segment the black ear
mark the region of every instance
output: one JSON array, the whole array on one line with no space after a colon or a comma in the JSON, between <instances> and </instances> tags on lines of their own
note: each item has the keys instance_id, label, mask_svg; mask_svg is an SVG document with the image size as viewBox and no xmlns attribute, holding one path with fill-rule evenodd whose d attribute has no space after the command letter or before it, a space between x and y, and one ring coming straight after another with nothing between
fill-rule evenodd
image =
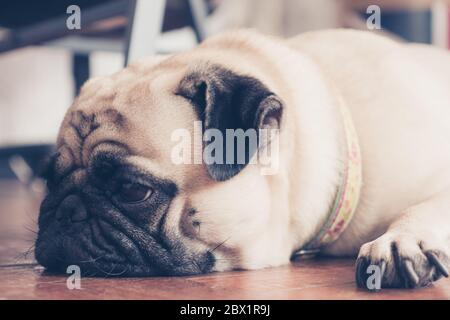
<instances>
[{"instance_id":1,"label":"black ear","mask_svg":"<svg viewBox=\"0 0 450 320\"><path fill-rule=\"evenodd\" d=\"M282 115L282 104L279 98L274 94L260 81L252 77L237 74L223 67L215 65L209 65L201 70L190 72L183 78L177 90L177 94L189 99L196 109L199 118L203 123L203 128L207 135L209 129L217 129L221 132L223 137L221 154L213 154L214 158L220 160L207 164L208 173L216 180L223 181L229 179L241 171L248 163L257 150L260 139L259 129L279 129ZM249 141L248 136L245 140L245 156L239 155L238 143L233 143L234 147L227 143L227 129L235 130L242 129L245 133L250 128L256 135L256 144ZM205 142L205 149L215 140Z\"/></svg>"}]
</instances>

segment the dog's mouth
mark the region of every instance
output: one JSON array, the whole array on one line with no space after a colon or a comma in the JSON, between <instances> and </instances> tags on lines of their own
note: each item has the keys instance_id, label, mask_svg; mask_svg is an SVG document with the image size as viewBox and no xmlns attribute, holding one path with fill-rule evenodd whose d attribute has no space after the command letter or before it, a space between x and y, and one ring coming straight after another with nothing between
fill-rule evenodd
<instances>
[{"instance_id":1,"label":"dog's mouth","mask_svg":"<svg viewBox=\"0 0 450 320\"><path fill-rule=\"evenodd\" d=\"M41 233L36 243L36 247L35 251L38 262L44 266L49 273L65 273L70 266L78 266L83 275L88 276L148 276L162 274L164 273L155 265L151 266L150 263L147 263L141 250L126 234L115 228L106 222L99 220L92 219L81 225L71 231L66 230L65 233L48 228L46 232Z\"/></svg>"},{"instance_id":2,"label":"dog's mouth","mask_svg":"<svg viewBox=\"0 0 450 320\"><path fill-rule=\"evenodd\" d=\"M199 252L191 250L184 245L182 239L173 235L163 234L161 226L165 221L159 221L159 228L152 230L147 229L123 214L115 207L100 197L87 201L86 207L79 196L70 195L63 202L73 201L73 206L64 207L65 214L63 218L57 216L61 212L60 205L56 208L51 208L52 199L48 198L42 204L39 222L39 232L35 247L35 255L38 262L46 268L47 272L56 273L67 273L70 266L77 266L83 276L101 276L105 277L124 276L188 275L211 272L214 266L214 255L208 251ZM90 210L89 202L95 202L95 209Z\"/></svg>"}]
</instances>

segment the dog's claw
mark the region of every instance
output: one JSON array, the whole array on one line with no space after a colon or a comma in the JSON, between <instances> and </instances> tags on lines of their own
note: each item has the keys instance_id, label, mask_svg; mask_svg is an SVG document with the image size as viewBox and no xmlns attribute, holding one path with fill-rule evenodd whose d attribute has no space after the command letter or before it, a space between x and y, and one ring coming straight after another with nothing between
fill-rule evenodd
<instances>
[{"instance_id":1,"label":"dog's claw","mask_svg":"<svg viewBox=\"0 0 450 320\"><path fill-rule=\"evenodd\" d=\"M438 272L439 271L443 276L448 277L449 277L449 273L447 268L446 267L440 260L436 254L437 253L431 252L433 251L429 251L425 253L427 258L428 258L429 262L435 266Z\"/></svg>"},{"instance_id":2,"label":"dog's claw","mask_svg":"<svg viewBox=\"0 0 450 320\"><path fill-rule=\"evenodd\" d=\"M380 269L380 275L379 273L380 280L380 284L382 284L384 275L385 273L387 264L386 263L384 260L381 260L378 265L378 266ZM370 289L375 292L380 290L382 288L380 287L381 288L378 288Z\"/></svg>"},{"instance_id":3,"label":"dog's claw","mask_svg":"<svg viewBox=\"0 0 450 320\"><path fill-rule=\"evenodd\" d=\"M365 277L367 266L367 259L363 257L357 259L356 275L356 278L357 286L361 288L366 288Z\"/></svg>"},{"instance_id":4,"label":"dog's claw","mask_svg":"<svg viewBox=\"0 0 450 320\"><path fill-rule=\"evenodd\" d=\"M419 277L415 271L414 268L412 261L405 259L403 263L403 269L407 279L405 279L413 288L418 286L420 281Z\"/></svg>"},{"instance_id":5,"label":"dog's claw","mask_svg":"<svg viewBox=\"0 0 450 320\"><path fill-rule=\"evenodd\" d=\"M384 274L386 270L386 265L387 267L386 261L382 260L380 266L380 276L382 280L384 275Z\"/></svg>"},{"instance_id":6,"label":"dog's claw","mask_svg":"<svg viewBox=\"0 0 450 320\"><path fill-rule=\"evenodd\" d=\"M356 268L356 282L358 287L367 289L367 284L368 274L367 272L368 268L371 264L375 264L376 263L371 263L368 258L363 257L361 257L357 259ZM386 269L387 265L385 261L383 260L378 263L378 265L380 269L380 276L382 280ZM372 290L377 291L377 288Z\"/></svg>"}]
</instances>

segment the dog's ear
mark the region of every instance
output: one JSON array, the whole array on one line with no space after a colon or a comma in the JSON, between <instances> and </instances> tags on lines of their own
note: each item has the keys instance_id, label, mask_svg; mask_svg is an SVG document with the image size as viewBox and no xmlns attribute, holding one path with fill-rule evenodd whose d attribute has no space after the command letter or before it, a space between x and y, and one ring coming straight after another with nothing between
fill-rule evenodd
<instances>
[{"instance_id":1,"label":"dog's ear","mask_svg":"<svg viewBox=\"0 0 450 320\"><path fill-rule=\"evenodd\" d=\"M191 71L182 79L177 90L177 94L189 100L194 106L200 119L203 123L203 129L206 137L205 148L214 143L217 148L218 143L222 150L212 150L214 162L206 161L209 174L217 181L222 181L230 179L242 170L249 162L260 144L260 129L279 129L282 115L282 104L280 99L274 94L260 81L253 77L237 74L223 67L215 65L211 65L201 70ZM245 137L245 147L244 156L236 138L230 146L229 136L230 132L237 134L247 133ZM216 132L222 133L223 141L217 141ZM250 141L249 137L256 137L256 141ZM207 133L213 133L211 138Z\"/></svg>"}]
</instances>

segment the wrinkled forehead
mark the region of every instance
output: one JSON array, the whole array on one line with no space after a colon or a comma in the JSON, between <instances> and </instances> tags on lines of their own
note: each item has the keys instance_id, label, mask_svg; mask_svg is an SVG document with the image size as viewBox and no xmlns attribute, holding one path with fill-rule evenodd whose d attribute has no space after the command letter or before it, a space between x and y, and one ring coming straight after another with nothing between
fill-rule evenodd
<instances>
[{"instance_id":1,"label":"wrinkled forehead","mask_svg":"<svg viewBox=\"0 0 450 320\"><path fill-rule=\"evenodd\" d=\"M57 147L68 146L72 149L80 148L72 152L80 155L78 163L86 163L93 150L101 144L114 142L127 148L131 154L140 156L159 165L163 171L177 175L176 171L183 170L180 166L176 167L170 162L172 150L177 141L172 141L173 134L178 130L187 130L192 133L197 116L192 106L183 98L175 94L179 82L183 75L183 70L170 68L153 68L144 72L126 69L112 76L98 78L91 80L84 86L80 95L69 110L60 131Z\"/></svg>"}]
</instances>

